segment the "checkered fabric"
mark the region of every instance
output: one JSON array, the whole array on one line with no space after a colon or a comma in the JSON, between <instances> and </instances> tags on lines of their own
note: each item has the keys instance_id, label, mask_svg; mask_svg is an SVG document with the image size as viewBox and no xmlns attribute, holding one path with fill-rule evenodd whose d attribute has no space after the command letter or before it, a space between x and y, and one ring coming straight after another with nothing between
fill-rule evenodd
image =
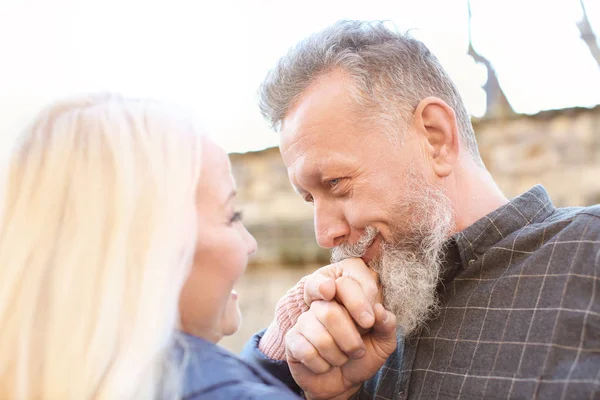
<instances>
[{"instance_id":1,"label":"checkered fabric","mask_svg":"<svg viewBox=\"0 0 600 400\"><path fill-rule=\"evenodd\" d=\"M542 186L535 186L450 239L445 254L444 276L438 290L440 302L440 310L422 330L407 339L399 338L397 349L373 378L365 383L353 399L395 400L400 399L430 400L451 399L600 399L600 206L556 209ZM298 393L300 389L293 381L286 362L269 359L258 350L259 332L248 344L242 355L264 367Z\"/></svg>"},{"instance_id":2,"label":"checkered fabric","mask_svg":"<svg viewBox=\"0 0 600 400\"><path fill-rule=\"evenodd\" d=\"M600 207L555 209L543 187L536 186L453 237L447 249L444 278L439 290L441 306L439 313L417 334L405 340L403 349L392 355L373 379L365 383L356 398L365 399L591 399L600 399Z\"/></svg>"}]
</instances>

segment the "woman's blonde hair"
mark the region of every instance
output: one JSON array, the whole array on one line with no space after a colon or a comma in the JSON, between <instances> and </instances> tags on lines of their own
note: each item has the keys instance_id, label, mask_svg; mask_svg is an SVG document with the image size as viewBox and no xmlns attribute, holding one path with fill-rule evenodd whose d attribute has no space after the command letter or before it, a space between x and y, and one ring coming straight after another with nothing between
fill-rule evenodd
<instances>
[{"instance_id":1,"label":"woman's blonde hair","mask_svg":"<svg viewBox=\"0 0 600 400\"><path fill-rule=\"evenodd\" d=\"M27 130L11 153L0 191L0 399L140 399L178 397L179 371L169 356L179 321L178 302L181 289L191 268L196 240L196 190L200 172L202 138L189 117L158 102L125 98L115 95L91 95L54 104L41 113Z\"/></svg>"}]
</instances>

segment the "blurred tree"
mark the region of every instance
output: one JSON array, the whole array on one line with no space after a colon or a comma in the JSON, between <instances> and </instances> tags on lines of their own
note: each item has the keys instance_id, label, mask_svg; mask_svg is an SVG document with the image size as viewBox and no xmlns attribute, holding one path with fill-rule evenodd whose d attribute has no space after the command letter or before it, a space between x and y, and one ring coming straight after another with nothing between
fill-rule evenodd
<instances>
[{"instance_id":1,"label":"blurred tree","mask_svg":"<svg viewBox=\"0 0 600 400\"><path fill-rule=\"evenodd\" d=\"M600 68L600 49L598 45L596 37L593 31L587 15L585 5L583 0L580 0L582 11L582 19L576 24L579 30L582 38L588 47L592 55L596 61Z\"/></svg>"},{"instance_id":2,"label":"blurred tree","mask_svg":"<svg viewBox=\"0 0 600 400\"><path fill-rule=\"evenodd\" d=\"M470 0L467 0L468 10L468 28L469 46L467 54L473 58L475 62L483 64L487 70L487 81L482 87L486 94L486 110L483 118L504 118L509 117L515 114L506 97L501 87L494 68L490 61L476 51L472 45L471 28L471 20L472 16L471 11L471 4Z\"/></svg>"}]
</instances>

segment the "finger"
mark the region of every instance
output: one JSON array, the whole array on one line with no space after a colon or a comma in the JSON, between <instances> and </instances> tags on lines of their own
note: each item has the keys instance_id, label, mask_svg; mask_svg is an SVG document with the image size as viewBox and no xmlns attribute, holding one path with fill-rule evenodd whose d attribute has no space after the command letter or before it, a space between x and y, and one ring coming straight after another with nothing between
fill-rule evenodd
<instances>
[{"instance_id":1,"label":"finger","mask_svg":"<svg viewBox=\"0 0 600 400\"><path fill-rule=\"evenodd\" d=\"M321 374L331 370L331 365L321 357L319 353L316 349L301 333L291 329L286 336L285 340L286 346L286 356L288 360L299 362L315 374Z\"/></svg>"},{"instance_id":2,"label":"finger","mask_svg":"<svg viewBox=\"0 0 600 400\"><path fill-rule=\"evenodd\" d=\"M343 305L354 320L363 328L368 329L372 327L375 321L373 309L366 294L364 293L362 288L359 283L352 278L344 276L342 276L335 281L336 285L336 300Z\"/></svg>"},{"instance_id":3,"label":"finger","mask_svg":"<svg viewBox=\"0 0 600 400\"><path fill-rule=\"evenodd\" d=\"M366 265L362 259L358 258L352 258L341 261L340 266L342 270L342 276L350 278L354 280L359 284L368 300L371 305L382 301L382 294L379 277L376 271Z\"/></svg>"},{"instance_id":4,"label":"finger","mask_svg":"<svg viewBox=\"0 0 600 400\"><path fill-rule=\"evenodd\" d=\"M361 358L365 352L365 345L361 336L352 318L343 306L335 302L316 301L311 306L311 310L314 314L319 322L323 325L342 352L352 358Z\"/></svg>"},{"instance_id":5,"label":"finger","mask_svg":"<svg viewBox=\"0 0 600 400\"><path fill-rule=\"evenodd\" d=\"M394 314L386 310L379 302L374 308L375 314L375 323L373 327L372 336L375 345L384 353L386 358L397 348L397 341L396 318Z\"/></svg>"},{"instance_id":6,"label":"finger","mask_svg":"<svg viewBox=\"0 0 600 400\"><path fill-rule=\"evenodd\" d=\"M315 348L323 359L332 366L338 367L344 365L349 359L347 355L341 350L325 327L320 322L316 321L318 323L314 325L313 324L312 329L303 330L302 334Z\"/></svg>"},{"instance_id":7,"label":"finger","mask_svg":"<svg viewBox=\"0 0 600 400\"><path fill-rule=\"evenodd\" d=\"M322 274L320 270L308 276L305 282L304 291L304 299L306 304L310 306L313 301L322 300L330 301L334 298L336 289L334 280L330 277Z\"/></svg>"}]
</instances>

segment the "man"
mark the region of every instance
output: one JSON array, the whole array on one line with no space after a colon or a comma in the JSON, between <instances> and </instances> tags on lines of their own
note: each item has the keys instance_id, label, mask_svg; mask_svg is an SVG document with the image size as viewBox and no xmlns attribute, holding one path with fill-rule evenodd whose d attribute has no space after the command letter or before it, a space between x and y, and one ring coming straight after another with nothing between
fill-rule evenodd
<instances>
[{"instance_id":1,"label":"man","mask_svg":"<svg viewBox=\"0 0 600 400\"><path fill-rule=\"evenodd\" d=\"M278 304L274 322L251 341L243 353L292 385L292 375L308 398L444 399L471 398L599 398L600 386L600 207L556 209L541 185L510 201L501 192L481 161L469 115L456 88L435 57L421 42L388 29L383 23L341 21L303 41L282 58L263 83L260 94L260 110L278 132L282 157L295 190L314 206L315 232L320 246L332 249L332 264L303 279ZM366 377L391 350L373 338L372 325L377 279L364 264L378 272L383 294L383 305L396 315L399 345L371 380Z\"/></svg>"}]
</instances>

